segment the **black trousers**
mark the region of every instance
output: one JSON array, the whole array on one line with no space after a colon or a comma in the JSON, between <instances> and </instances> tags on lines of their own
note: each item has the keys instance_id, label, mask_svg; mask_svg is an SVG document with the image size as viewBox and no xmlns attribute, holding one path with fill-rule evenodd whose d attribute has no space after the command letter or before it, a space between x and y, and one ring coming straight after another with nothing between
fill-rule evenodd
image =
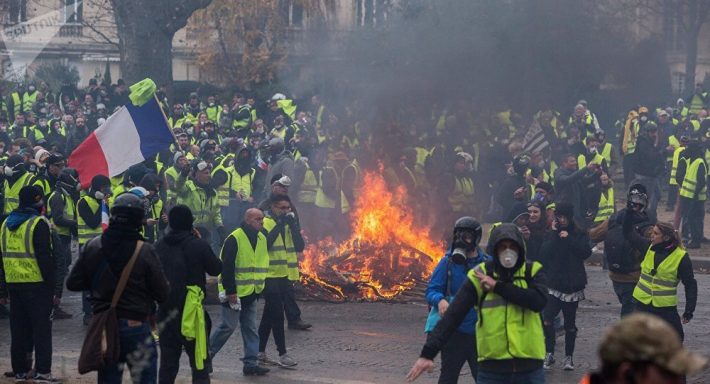
<instances>
[{"instance_id":1,"label":"black trousers","mask_svg":"<svg viewBox=\"0 0 710 384\"><path fill-rule=\"evenodd\" d=\"M685 233L690 236L691 241L698 244L703 240L704 222L704 217L705 213L704 206L705 201L690 199L681 196L681 205L683 222L686 226L689 233Z\"/></svg>"},{"instance_id":2,"label":"black trousers","mask_svg":"<svg viewBox=\"0 0 710 384\"><path fill-rule=\"evenodd\" d=\"M473 378L477 377L477 348L475 335L470 335L456 330L441 350L441 372L439 377L438 384L457 384L464 363L468 363Z\"/></svg>"},{"instance_id":3,"label":"black trousers","mask_svg":"<svg viewBox=\"0 0 710 384\"><path fill-rule=\"evenodd\" d=\"M51 373L52 353L52 324L50 317L53 307L53 294L52 289L45 287L36 288L10 289L9 293L10 301L11 363L13 371L17 374L27 373L32 369L31 364L33 350L35 355L35 371L42 374Z\"/></svg>"},{"instance_id":4,"label":"black trousers","mask_svg":"<svg viewBox=\"0 0 710 384\"><path fill-rule=\"evenodd\" d=\"M285 312L286 317L288 324L293 324L301 320L301 312L295 298L295 291L294 286L295 282L289 281L289 284L287 288L283 299Z\"/></svg>"},{"instance_id":5,"label":"black trousers","mask_svg":"<svg viewBox=\"0 0 710 384\"><path fill-rule=\"evenodd\" d=\"M273 332L274 339L280 356L286 353L286 349L284 325L284 297L286 296L288 288L291 284L287 277L279 278L266 278L265 285L262 295L265 303L264 310L258 329L259 341L259 352L265 352L266 347L270 334Z\"/></svg>"},{"instance_id":6,"label":"black trousers","mask_svg":"<svg viewBox=\"0 0 710 384\"><path fill-rule=\"evenodd\" d=\"M195 364L195 342L186 340L181 333L181 319L178 314L178 318L174 318L168 322L160 332L160 351L159 384L173 384L177 376L180 366L180 359L183 349L188 357L192 375L192 384L210 384L209 368L211 364L209 353L207 358L204 362L203 369L198 370ZM211 319L205 310L206 334L208 338L211 332ZM209 342L207 350L209 351Z\"/></svg>"},{"instance_id":7,"label":"black trousers","mask_svg":"<svg viewBox=\"0 0 710 384\"><path fill-rule=\"evenodd\" d=\"M634 299L635 309L637 311L653 314L663 319L671 326L675 329L679 336L682 343L684 340L684 332L681 320L676 307L660 308L656 308L650 305L646 305L635 300Z\"/></svg>"},{"instance_id":8,"label":"black trousers","mask_svg":"<svg viewBox=\"0 0 710 384\"><path fill-rule=\"evenodd\" d=\"M575 346L577 329L576 326L576 313L579 302L564 302L549 294L547 304L543 311L546 352L554 354L556 336L554 326L554 319L561 311L564 319L565 339L565 356L573 356Z\"/></svg>"}]
</instances>

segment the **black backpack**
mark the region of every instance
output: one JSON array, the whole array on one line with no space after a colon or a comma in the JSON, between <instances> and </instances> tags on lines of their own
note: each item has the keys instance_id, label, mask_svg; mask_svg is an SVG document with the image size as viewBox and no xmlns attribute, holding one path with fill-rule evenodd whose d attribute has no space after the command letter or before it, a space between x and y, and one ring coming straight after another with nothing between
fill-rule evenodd
<instances>
[{"instance_id":1,"label":"black backpack","mask_svg":"<svg viewBox=\"0 0 710 384\"><path fill-rule=\"evenodd\" d=\"M629 241L624 237L622 224L610 221L608 230L604 242L604 254L607 260L608 266L610 271L623 274L634 272L640 270L640 262L637 256L637 251L633 249Z\"/></svg>"}]
</instances>

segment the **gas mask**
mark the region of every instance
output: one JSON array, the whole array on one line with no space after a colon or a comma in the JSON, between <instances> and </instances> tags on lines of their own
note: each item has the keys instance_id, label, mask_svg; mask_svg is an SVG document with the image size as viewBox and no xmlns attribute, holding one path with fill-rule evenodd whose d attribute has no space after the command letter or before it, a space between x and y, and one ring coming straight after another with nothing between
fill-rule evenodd
<instances>
[{"instance_id":1,"label":"gas mask","mask_svg":"<svg viewBox=\"0 0 710 384\"><path fill-rule=\"evenodd\" d=\"M462 265L466 263L468 253L476 248L476 240L474 235L474 240L470 243L465 241L463 236L464 232L457 232L454 239L451 256L451 260L456 264Z\"/></svg>"},{"instance_id":2,"label":"gas mask","mask_svg":"<svg viewBox=\"0 0 710 384\"><path fill-rule=\"evenodd\" d=\"M501 265L505 268L509 269L514 267L517 263L518 259L518 253L514 250L510 249L506 249L497 256Z\"/></svg>"},{"instance_id":3,"label":"gas mask","mask_svg":"<svg viewBox=\"0 0 710 384\"><path fill-rule=\"evenodd\" d=\"M12 177L17 171L18 173L18 166L21 164L16 164L15 166L11 167L6 165L4 168L4 172L5 176L10 177Z\"/></svg>"},{"instance_id":4,"label":"gas mask","mask_svg":"<svg viewBox=\"0 0 710 384\"><path fill-rule=\"evenodd\" d=\"M597 148L595 147L590 147L589 149L589 153L592 154L597 154Z\"/></svg>"},{"instance_id":5,"label":"gas mask","mask_svg":"<svg viewBox=\"0 0 710 384\"><path fill-rule=\"evenodd\" d=\"M645 115L641 115L639 119L640 119L641 122L646 122L648 119L649 118Z\"/></svg>"}]
</instances>

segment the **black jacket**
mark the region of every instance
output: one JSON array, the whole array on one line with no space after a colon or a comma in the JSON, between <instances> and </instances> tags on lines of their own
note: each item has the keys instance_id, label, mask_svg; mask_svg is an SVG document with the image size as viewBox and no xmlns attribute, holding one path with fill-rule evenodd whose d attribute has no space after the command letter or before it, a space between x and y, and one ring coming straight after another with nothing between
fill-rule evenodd
<instances>
[{"instance_id":1,"label":"black jacket","mask_svg":"<svg viewBox=\"0 0 710 384\"><path fill-rule=\"evenodd\" d=\"M514 273L525 264L525 252L524 241L519 231L511 224L503 224L493 233L494 237L489 242L489 251L493 249L498 242L507 239L512 240L519 244L521 250L516 266L510 270L503 268L499 263L496 256L492 253L494 260L486 263L486 268L493 268L500 277L495 286L494 292L510 303L538 313L542 311L547 301L546 276L542 269L533 277L528 288L521 288L513 284L512 279ZM471 309L479 305L479 297L471 280L466 280L456 294L454 300L432 332L428 334L426 342L419 356L429 359L433 359L447 342ZM494 372L503 372L526 371L542 368L542 360L513 358L509 360L488 360L479 362L480 368Z\"/></svg>"},{"instance_id":2,"label":"black jacket","mask_svg":"<svg viewBox=\"0 0 710 384\"><path fill-rule=\"evenodd\" d=\"M541 261L546 270L548 278L548 287L563 293L573 293L584 289L587 282L587 278L584 263L585 260L591 256L590 239L586 232L575 228L573 223L569 223L571 228L567 229L568 235L564 238L560 237L561 230L551 231L545 236L540 252Z\"/></svg>"},{"instance_id":3,"label":"black jacket","mask_svg":"<svg viewBox=\"0 0 710 384\"><path fill-rule=\"evenodd\" d=\"M170 315L172 311L177 309L179 316L172 317L176 319L180 318L184 306L187 286L197 285L206 293L206 274L213 276L219 275L222 270L222 263L213 252L209 244L205 241L196 237L189 231L171 231L155 244L155 249L163 266L166 277L170 286L170 292L166 301L159 306L158 317L163 319Z\"/></svg>"},{"instance_id":4,"label":"black jacket","mask_svg":"<svg viewBox=\"0 0 710 384\"><path fill-rule=\"evenodd\" d=\"M656 177L662 174L664 167L664 163L666 156L664 152L666 148L657 148L653 140L649 137L642 135L637 138L635 153L633 157L635 163L633 168L635 173L643 176L652 177Z\"/></svg>"},{"instance_id":5,"label":"black jacket","mask_svg":"<svg viewBox=\"0 0 710 384\"><path fill-rule=\"evenodd\" d=\"M91 240L85 245L66 282L67 289L74 291L90 291L93 313L99 313L108 309L111 303L112 297L122 271L135 249L135 241L131 244L125 243L125 251L111 257L103 255L106 251L101 248L106 234ZM119 318L141 321L145 321L152 309L155 301L164 302L168 295L169 287L159 259L152 245L145 243L142 248L128 280L125 290L121 296L116 309Z\"/></svg>"},{"instance_id":6,"label":"black jacket","mask_svg":"<svg viewBox=\"0 0 710 384\"><path fill-rule=\"evenodd\" d=\"M60 283L58 287L56 283L58 268L57 261L53 256L50 238L50 229L48 223L42 219L36 226L32 240L36 259L44 282L34 283L7 283L5 277L5 273L3 269L2 256L0 254L0 298L4 298L8 297L8 289L18 290L41 287L54 290L54 295L61 297L62 288Z\"/></svg>"}]
</instances>

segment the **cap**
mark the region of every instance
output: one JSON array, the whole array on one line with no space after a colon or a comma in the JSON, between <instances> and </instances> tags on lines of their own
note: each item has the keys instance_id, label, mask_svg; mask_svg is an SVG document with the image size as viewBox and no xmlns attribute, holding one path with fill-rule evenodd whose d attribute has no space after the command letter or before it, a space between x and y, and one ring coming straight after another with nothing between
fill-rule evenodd
<instances>
[{"instance_id":1,"label":"cap","mask_svg":"<svg viewBox=\"0 0 710 384\"><path fill-rule=\"evenodd\" d=\"M661 116L669 116L669 113L665 110L661 110L658 114L659 118Z\"/></svg>"},{"instance_id":2,"label":"cap","mask_svg":"<svg viewBox=\"0 0 710 384\"><path fill-rule=\"evenodd\" d=\"M51 165L63 162L64 160L65 162L65 157L61 154L51 154L47 160L46 163L46 165Z\"/></svg>"},{"instance_id":3,"label":"cap","mask_svg":"<svg viewBox=\"0 0 710 384\"><path fill-rule=\"evenodd\" d=\"M273 184L279 184L285 187L290 187L291 185L291 179L287 176L282 176L282 177L275 181Z\"/></svg>"},{"instance_id":4,"label":"cap","mask_svg":"<svg viewBox=\"0 0 710 384\"><path fill-rule=\"evenodd\" d=\"M649 362L678 375L691 375L700 371L707 366L708 361L705 357L691 352L684 348L676 331L663 320L656 316L643 313L636 313L627 316L614 325L608 328L600 344L599 353L602 363L617 364L624 362Z\"/></svg>"},{"instance_id":5,"label":"cap","mask_svg":"<svg viewBox=\"0 0 710 384\"><path fill-rule=\"evenodd\" d=\"M185 154L181 151L177 151L173 156L173 164L176 164L181 157L185 157Z\"/></svg>"},{"instance_id":6,"label":"cap","mask_svg":"<svg viewBox=\"0 0 710 384\"><path fill-rule=\"evenodd\" d=\"M190 98L197 98L198 96L199 95L195 92L191 92L189 95Z\"/></svg>"}]
</instances>

